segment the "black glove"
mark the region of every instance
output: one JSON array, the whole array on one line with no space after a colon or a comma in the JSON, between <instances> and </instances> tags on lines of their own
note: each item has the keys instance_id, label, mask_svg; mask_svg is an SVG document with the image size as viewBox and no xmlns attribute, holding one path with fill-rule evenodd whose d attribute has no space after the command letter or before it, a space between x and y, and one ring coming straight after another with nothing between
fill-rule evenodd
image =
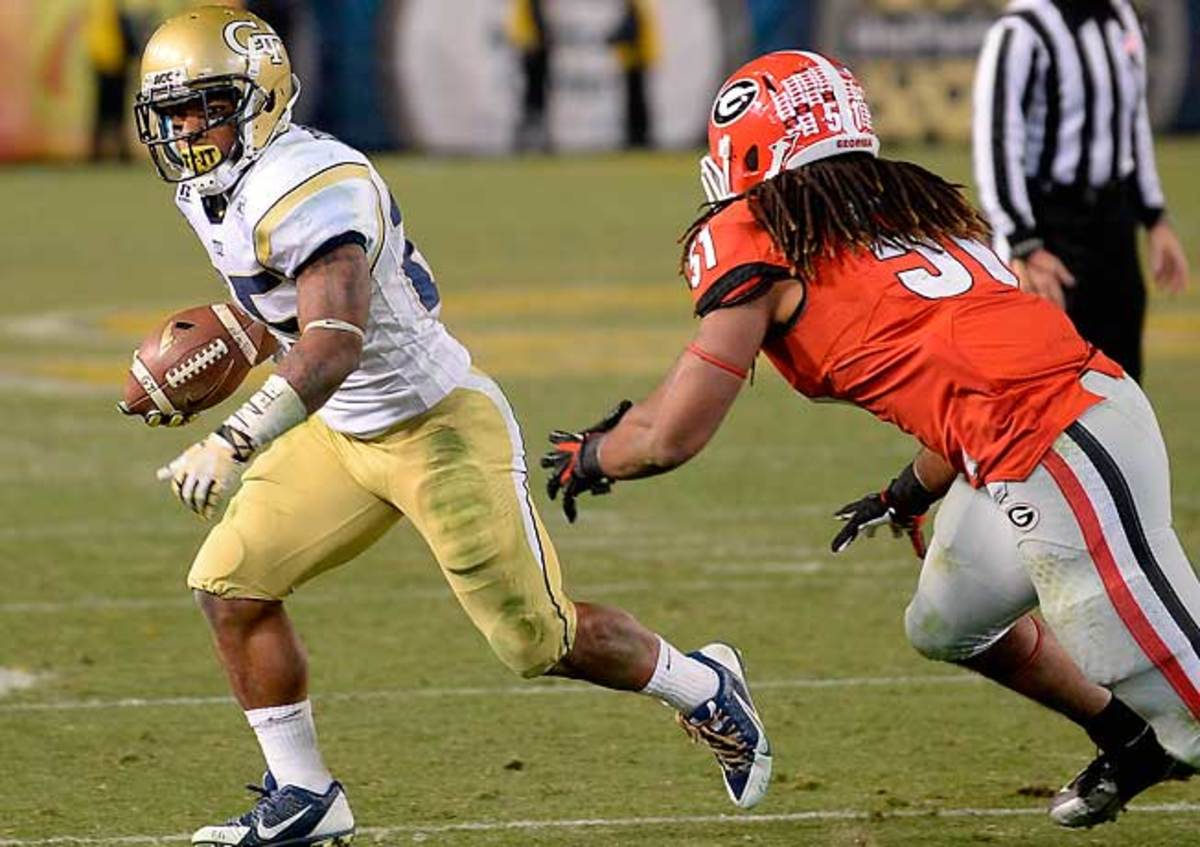
<instances>
[{"instance_id":1,"label":"black glove","mask_svg":"<svg viewBox=\"0 0 1200 847\"><path fill-rule=\"evenodd\" d=\"M573 432L553 430L548 437L554 448L543 455L540 461L541 467L552 471L546 483L548 496L554 500L561 489L563 496L562 507L567 520L573 524L577 516L576 497L585 491L594 495L607 494L611 489L613 481L601 472L596 454L600 435L613 429L634 403L624 399L602 420L588 428Z\"/></svg>"},{"instance_id":2,"label":"black glove","mask_svg":"<svg viewBox=\"0 0 1200 847\"><path fill-rule=\"evenodd\" d=\"M926 548L922 528L925 514L938 498L921 485L910 463L884 491L867 495L844 506L835 513L835 517L847 523L832 540L831 549L835 554L843 551L856 539L861 531L870 538L879 526L886 525L891 529L893 537L908 536L917 557L924 559Z\"/></svg>"}]
</instances>

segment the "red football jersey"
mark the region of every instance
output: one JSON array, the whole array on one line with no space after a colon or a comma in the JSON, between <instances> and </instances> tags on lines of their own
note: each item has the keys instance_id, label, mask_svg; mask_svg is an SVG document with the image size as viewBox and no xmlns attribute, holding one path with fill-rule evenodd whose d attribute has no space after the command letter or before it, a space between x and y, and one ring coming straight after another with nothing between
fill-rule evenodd
<instances>
[{"instance_id":1,"label":"red football jersey","mask_svg":"<svg viewBox=\"0 0 1200 847\"><path fill-rule=\"evenodd\" d=\"M953 239L941 244L883 244L870 251L842 250L818 262L793 325L770 335L762 348L775 367L795 389L809 398L828 398L852 403L901 428L965 472L973 484L1026 478L1064 428L1101 398L1083 389L1078 377L1089 368L1120 377L1122 369L1080 337L1063 311L1043 299L1018 291L1015 276L985 244L968 239ZM791 277L788 261L754 220L744 200L722 209L692 241L687 276L699 315L758 296L777 280Z\"/></svg>"}]
</instances>

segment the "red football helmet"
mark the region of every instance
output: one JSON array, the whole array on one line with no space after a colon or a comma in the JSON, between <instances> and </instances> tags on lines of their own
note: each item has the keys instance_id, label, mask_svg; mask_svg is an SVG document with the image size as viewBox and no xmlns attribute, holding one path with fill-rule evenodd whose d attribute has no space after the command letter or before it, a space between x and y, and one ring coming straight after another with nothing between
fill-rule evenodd
<instances>
[{"instance_id":1,"label":"red football helmet","mask_svg":"<svg viewBox=\"0 0 1200 847\"><path fill-rule=\"evenodd\" d=\"M878 154L879 144L862 87L846 65L811 51L777 51L757 58L733 73L720 89L713 106L708 127L709 154L701 159L701 183L710 202L739 195L760 181L820 159L851 152Z\"/></svg>"}]
</instances>

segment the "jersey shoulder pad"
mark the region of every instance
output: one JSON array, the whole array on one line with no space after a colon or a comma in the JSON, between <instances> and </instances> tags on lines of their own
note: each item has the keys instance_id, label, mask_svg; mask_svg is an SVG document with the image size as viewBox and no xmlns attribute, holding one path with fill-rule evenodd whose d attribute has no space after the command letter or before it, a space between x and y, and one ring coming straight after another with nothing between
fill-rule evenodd
<instances>
[{"instance_id":1,"label":"jersey shoulder pad","mask_svg":"<svg viewBox=\"0 0 1200 847\"><path fill-rule=\"evenodd\" d=\"M241 191L246 225L250 228L257 263L290 278L326 243L351 233L358 233L373 264L381 249L386 234L387 216L384 197L366 156L328 136L314 136L295 127L269 147L264 157L250 168Z\"/></svg>"},{"instance_id":2,"label":"jersey shoulder pad","mask_svg":"<svg viewBox=\"0 0 1200 847\"><path fill-rule=\"evenodd\" d=\"M767 233L753 217L745 200L738 200L719 212L698 231L689 245L685 274L695 305L696 314L702 317L715 309L737 305L764 293L772 283L791 276L788 262Z\"/></svg>"}]
</instances>

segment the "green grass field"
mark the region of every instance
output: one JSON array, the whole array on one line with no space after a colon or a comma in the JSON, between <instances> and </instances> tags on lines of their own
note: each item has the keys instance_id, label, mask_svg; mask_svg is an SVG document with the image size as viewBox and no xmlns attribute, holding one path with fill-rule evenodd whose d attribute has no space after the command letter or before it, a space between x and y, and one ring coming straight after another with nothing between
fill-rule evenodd
<instances>
[{"instance_id":1,"label":"green grass field","mask_svg":"<svg viewBox=\"0 0 1200 847\"><path fill-rule=\"evenodd\" d=\"M832 509L887 480L915 449L903 436L855 410L805 403L764 366L708 452L671 477L619 485L611 497L585 502L575 528L542 499L573 597L621 604L686 649L720 636L742 647L777 751L775 785L754 815L733 815L707 751L687 745L664 709L647 700L552 682L521 683L505 672L459 610L415 533L403 525L356 562L303 587L290 604L311 652L312 684L327 761L348 786L365 843L664 845L1178 845L1198 838L1200 785L1157 788L1115 826L1066 834L1044 818L1045 796L1093 755L1082 732L1008 693L916 656L904 639L902 615L918 571L902 542L862 542L836 561L828 552ZM136 844L183 840L196 827L244 810L262 766L253 738L231 700L182 580L205 528L169 497L153 470L206 430L150 431L113 411L130 348L168 310L225 296L202 252L148 166L129 169L21 169L0 171L3 309L0 330L0 667L33 675L33 686L0 695L0 847L79 843ZM540 454L547 429L591 422L618 398L646 393L692 331L689 300L676 271L676 236L695 211L699 194L691 155L479 162L386 157L379 164L404 208L407 225L438 273L446 321L506 388L523 422L530 451ZM1200 551L1200 294L1152 299L1147 384L1172 451L1177 528L1194 559ZM1200 266L1200 144L1170 141L1160 147L1161 169L1180 234ZM891 151L968 180L965 149Z\"/></svg>"}]
</instances>

